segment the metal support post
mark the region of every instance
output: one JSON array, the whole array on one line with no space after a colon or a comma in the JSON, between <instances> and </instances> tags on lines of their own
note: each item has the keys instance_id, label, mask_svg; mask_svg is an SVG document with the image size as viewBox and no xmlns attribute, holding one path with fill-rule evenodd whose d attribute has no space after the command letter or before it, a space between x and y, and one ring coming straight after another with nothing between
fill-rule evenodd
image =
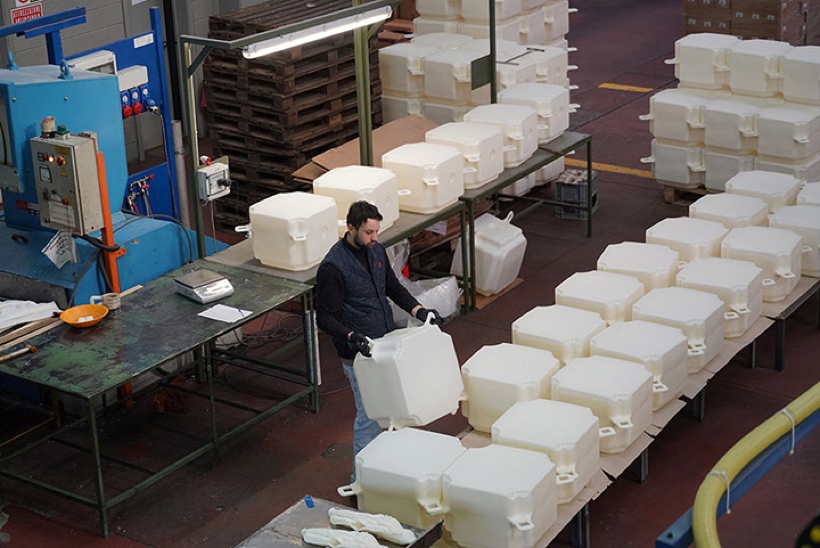
<instances>
[{"instance_id":1,"label":"metal support post","mask_svg":"<svg viewBox=\"0 0 820 548\"><path fill-rule=\"evenodd\" d=\"M705 387L691 400L692 406L692 414L693 418L699 422L702 422L705 416Z\"/></svg>"},{"instance_id":2,"label":"metal support post","mask_svg":"<svg viewBox=\"0 0 820 548\"><path fill-rule=\"evenodd\" d=\"M590 544L590 518L589 505L585 504L572 519L571 523L572 531L572 538L571 542L573 547L578 548L589 548Z\"/></svg>"},{"instance_id":3,"label":"metal support post","mask_svg":"<svg viewBox=\"0 0 820 548\"><path fill-rule=\"evenodd\" d=\"M90 436L91 452L96 483L97 510L99 519L101 536L108 537L109 533L107 514L107 504L101 462L100 449L96 416L92 399L85 402Z\"/></svg>"},{"instance_id":4,"label":"metal support post","mask_svg":"<svg viewBox=\"0 0 820 548\"><path fill-rule=\"evenodd\" d=\"M648 476L649 460L649 450L648 448L640 453L639 457L635 460L636 468L636 478L635 478L638 483L643 483Z\"/></svg>"}]
</instances>

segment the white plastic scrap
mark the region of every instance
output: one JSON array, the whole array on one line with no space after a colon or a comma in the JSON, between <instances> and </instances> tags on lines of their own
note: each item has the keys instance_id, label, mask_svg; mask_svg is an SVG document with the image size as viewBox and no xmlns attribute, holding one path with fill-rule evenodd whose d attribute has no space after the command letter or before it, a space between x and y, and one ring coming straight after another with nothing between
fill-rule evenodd
<instances>
[{"instance_id":1,"label":"white plastic scrap","mask_svg":"<svg viewBox=\"0 0 820 548\"><path fill-rule=\"evenodd\" d=\"M316 528L302 529L302 537L305 543L334 548L386 548L378 542L376 538L368 533L330 529Z\"/></svg>"},{"instance_id":2,"label":"white plastic scrap","mask_svg":"<svg viewBox=\"0 0 820 548\"><path fill-rule=\"evenodd\" d=\"M357 531L365 531L376 535L392 543L405 545L410 544L416 540L415 534L411 531L403 528L400 522L394 517L381 514L371 514L340 508L330 508L328 512L331 524L345 526Z\"/></svg>"}]
</instances>

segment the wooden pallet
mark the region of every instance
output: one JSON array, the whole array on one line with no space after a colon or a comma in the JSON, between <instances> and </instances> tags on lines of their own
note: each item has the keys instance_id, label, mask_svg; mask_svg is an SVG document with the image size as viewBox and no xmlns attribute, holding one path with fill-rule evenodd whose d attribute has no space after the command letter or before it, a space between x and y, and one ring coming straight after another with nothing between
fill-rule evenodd
<instances>
[{"instance_id":1,"label":"wooden pallet","mask_svg":"<svg viewBox=\"0 0 820 548\"><path fill-rule=\"evenodd\" d=\"M687 206L706 194L710 193L710 191L704 187L683 189L664 185L663 190L664 201L669 204Z\"/></svg>"}]
</instances>

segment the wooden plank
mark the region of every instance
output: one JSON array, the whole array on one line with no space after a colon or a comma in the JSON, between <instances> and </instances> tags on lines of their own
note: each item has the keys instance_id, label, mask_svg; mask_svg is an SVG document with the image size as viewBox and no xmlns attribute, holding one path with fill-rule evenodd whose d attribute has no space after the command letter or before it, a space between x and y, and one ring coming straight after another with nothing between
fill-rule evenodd
<instances>
[{"instance_id":1,"label":"wooden plank","mask_svg":"<svg viewBox=\"0 0 820 548\"><path fill-rule=\"evenodd\" d=\"M664 201L669 204L680 205L687 206L701 197L711 192L704 187L684 189L666 185L663 187Z\"/></svg>"}]
</instances>

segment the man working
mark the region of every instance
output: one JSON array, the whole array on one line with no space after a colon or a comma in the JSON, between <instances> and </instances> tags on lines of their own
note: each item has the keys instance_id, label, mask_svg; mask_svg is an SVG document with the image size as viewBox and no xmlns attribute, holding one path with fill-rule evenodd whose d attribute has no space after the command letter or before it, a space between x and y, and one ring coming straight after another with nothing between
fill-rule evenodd
<instances>
[{"instance_id":1,"label":"man working","mask_svg":"<svg viewBox=\"0 0 820 548\"><path fill-rule=\"evenodd\" d=\"M331 335L353 392L357 413L354 425L354 456L380 433L381 429L377 422L369 418L364 410L353 366L353 361L358 351L369 358L370 350L367 338L378 338L395 329L388 299L423 322L432 313L434 323L440 326L443 322L438 312L424 308L399 281L390 266L385 248L377 240L382 217L375 205L359 200L351 205L347 214L347 232L330 250L320 265L317 274L317 322L320 329Z\"/></svg>"}]
</instances>

